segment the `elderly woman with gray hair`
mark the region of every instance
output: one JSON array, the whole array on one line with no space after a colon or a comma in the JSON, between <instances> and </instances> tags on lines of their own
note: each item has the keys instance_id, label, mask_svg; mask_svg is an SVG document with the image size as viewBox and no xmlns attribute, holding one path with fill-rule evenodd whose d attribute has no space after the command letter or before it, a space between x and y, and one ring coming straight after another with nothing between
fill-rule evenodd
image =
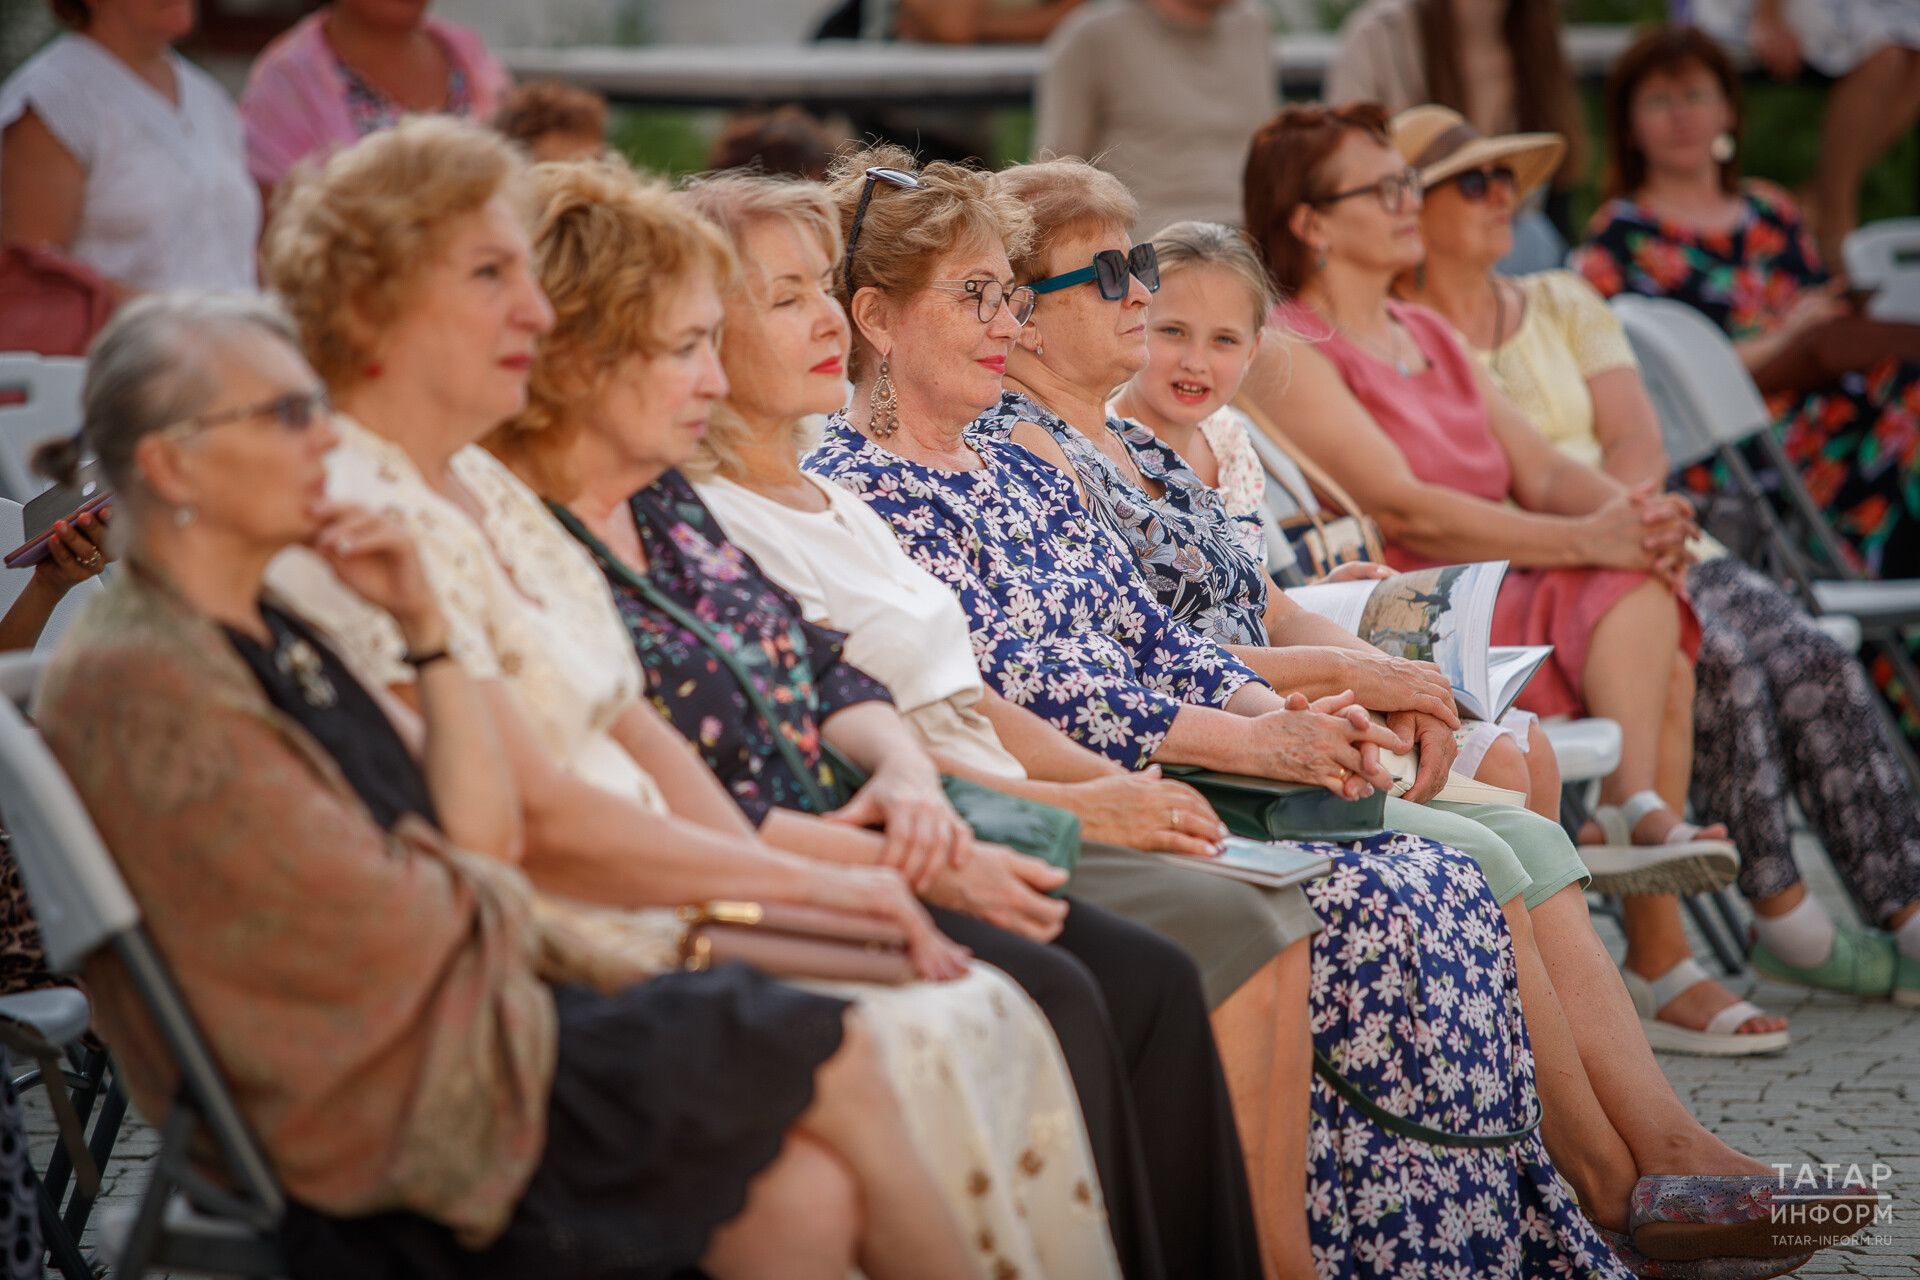
<instances>
[{"instance_id":1,"label":"elderly woman with gray hair","mask_svg":"<svg viewBox=\"0 0 1920 1280\"><path fill-rule=\"evenodd\" d=\"M45 680L37 721L102 833L291 1203L280 1234L292 1276L394 1273L430 1276L667 1276L694 1265L715 1276L886 1274L964 1276L965 1247L913 1145L862 1018L843 1000L796 991L739 966L586 988L592 956L554 931L511 862L521 837L516 788L480 687L446 651L448 625L409 539L394 519L326 501L324 456L338 443L324 391L279 313L253 299L155 297L132 304L93 347L81 435L42 452L53 474L69 472L83 448L97 452L118 496L128 563L72 631ZM418 715L395 719L314 629L262 589L267 562L293 544L312 546L347 587L394 619L419 664ZM141 1110L157 1124L172 1107L172 1068L122 970L104 958L87 968L97 1016Z\"/></svg>"}]
</instances>

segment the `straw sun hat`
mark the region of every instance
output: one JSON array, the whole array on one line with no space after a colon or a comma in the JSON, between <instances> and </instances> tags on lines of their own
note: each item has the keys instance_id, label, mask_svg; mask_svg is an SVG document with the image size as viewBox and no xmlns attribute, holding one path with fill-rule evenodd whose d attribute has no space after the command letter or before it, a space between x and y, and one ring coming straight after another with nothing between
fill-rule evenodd
<instances>
[{"instance_id":1,"label":"straw sun hat","mask_svg":"<svg viewBox=\"0 0 1920 1280\"><path fill-rule=\"evenodd\" d=\"M1486 137L1459 113L1447 107L1429 104L1406 109L1391 120L1392 141L1405 160L1419 170L1424 186L1430 189L1463 172L1503 163L1513 169L1516 181L1515 199L1522 199L1552 176L1566 153L1566 142L1559 134L1540 132Z\"/></svg>"}]
</instances>

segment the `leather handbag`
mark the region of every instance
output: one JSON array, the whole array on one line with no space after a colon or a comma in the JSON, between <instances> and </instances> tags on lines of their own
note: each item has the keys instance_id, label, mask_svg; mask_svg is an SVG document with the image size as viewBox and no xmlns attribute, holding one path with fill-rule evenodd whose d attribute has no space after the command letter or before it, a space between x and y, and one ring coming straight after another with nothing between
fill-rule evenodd
<instances>
[{"instance_id":1,"label":"leather handbag","mask_svg":"<svg viewBox=\"0 0 1920 1280\"><path fill-rule=\"evenodd\" d=\"M1297 509L1294 514L1277 518L1276 523L1293 548L1302 573L1313 579L1322 578L1339 566L1350 563L1384 563L1384 543L1376 522L1361 512L1355 502L1331 476L1271 427L1257 408L1243 399L1234 405L1295 464L1308 484L1305 492L1276 470L1267 470L1267 479L1284 491ZM1323 504L1319 495L1326 494L1330 505Z\"/></svg>"},{"instance_id":2,"label":"leather handbag","mask_svg":"<svg viewBox=\"0 0 1920 1280\"><path fill-rule=\"evenodd\" d=\"M774 976L899 985L915 979L904 931L889 921L836 910L796 904L717 901L677 909L687 927L680 944L681 968L698 972L726 962L743 962Z\"/></svg>"}]
</instances>

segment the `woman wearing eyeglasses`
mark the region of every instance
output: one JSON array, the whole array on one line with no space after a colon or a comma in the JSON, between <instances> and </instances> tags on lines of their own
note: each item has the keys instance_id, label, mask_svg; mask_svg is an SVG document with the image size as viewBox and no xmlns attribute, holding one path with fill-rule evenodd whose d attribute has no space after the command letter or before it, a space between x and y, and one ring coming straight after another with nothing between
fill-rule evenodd
<instances>
[{"instance_id":1,"label":"woman wearing eyeglasses","mask_svg":"<svg viewBox=\"0 0 1920 1280\"><path fill-rule=\"evenodd\" d=\"M1689 570L1685 584L1704 627L1693 710L1697 728L1691 792L1699 811L1726 820L1744 855L1738 884L1755 908L1754 966L1773 978L1855 994L1920 1002L1920 925L1902 928L1920 916L1920 805L1871 702L1875 692L1853 655L1825 635L1779 585L1719 549ZM1395 117L1394 130L1402 153L1422 164L1430 193L1421 218L1427 258L1419 275L1402 280L1403 296L1433 308L1453 323L1500 386L1556 446L1628 484L1664 480L1668 469L1658 426L1621 326L1592 287L1572 272L1548 272L1508 280L1493 273L1510 240L1509 221L1516 206L1516 164L1533 172L1527 158L1557 149L1555 135L1483 139L1457 131L1457 117L1443 108L1419 107ZM1867 910L1872 928L1835 922L1807 892L1793 858L1787 796L1794 797ZM1444 141L1418 148L1415 140L1436 134Z\"/></svg>"},{"instance_id":2,"label":"woman wearing eyeglasses","mask_svg":"<svg viewBox=\"0 0 1920 1280\"><path fill-rule=\"evenodd\" d=\"M861 496L917 564L961 596L983 677L1006 700L1131 770L1162 760L1316 784L1349 796L1375 784L1359 749L1390 738L1346 699L1283 699L1237 659L1168 615L1116 539L1092 516L1062 472L1016 444L972 427L977 414L1000 402L1003 366L1020 327L1005 307L984 323L968 296L943 292L946 281L1015 280L1011 261L1031 256L1033 219L997 179L934 165L910 186L866 179L859 166L888 153L850 158L834 188L850 246L841 286L852 293L854 399L805 466ZM1349 846L1324 846L1336 870L1307 889L1323 927L1313 940L1311 981L1273 993L1264 1022L1247 992L1236 992L1214 1014L1253 1182L1263 1252L1280 1275L1310 1275L1319 1267L1358 1276L1392 1275L1402 1266L1550 1275L1558 1268L1618 1276L1607 1249L1572 1211L1530 1120L1540 1114L1521 1027L1510 936L1479 868L1463 853L1399 831ZM1421 1137L1309 1079L1316 1048L1359 1089L1426 1129ZM968 182L991 218L934 218L931 186ZM1501 1131L1492 1148L1470 1150L1433 1131L1470 1116L1467 1131ZM1457 1020L1463 1007L1426 998L1443 986L1497 1013L1492 1024ZM1459 1093L1470 1063L1496 1064L1470 1104ZM1478 1200L1495 1208L1457 1237L1458 1203ZM1407 1185L1458 1187L1433 1201L1405 1194ZM1137 321L1107 321L1116 336ZM1519 1232L1524 1217L1545 1229Z\"/></svg>"},{"instance_id":3,"label":"woman wearing eyeglasses","mask_svg":"<svg viewBox=\"0 0 1920 1280\"><path fill-rule=\"evenodd\" d=\"M1286 108L1257 135L1249 162L1248 223L1280 288L1298 296L1275 315L1294 335L1248 381L1252 400L1381 523L1397 567L1502 558L1512 565L1500 592L1493 635L1495 644L1550 643L1556 652L1519 700L1537 714L1595 714L1619 721L1624 735L1620 768L1602 785L1606 802L1621 809L1620 832L1637 845L1683 846L1729 873L1736 864L1722 828L1697 829L1681 821L1692 757L1692 663L1699 627L1678 591L1688 565L1686 543L1695 533L1689 506L1649 484L1630 488L1556 451L1493 385L1436 315L1390 297L1391 282L1420 263L1421 178L1390 144L1384 111L1366 104L1336 111L1313 106ZM1786 1045L1785 1023L1682 968L1656 990L1653 985L1691 957L1674 897L1645 892L1628 897L1628 980L1655 1045L1721 1055L1776 1051ZM1529 180L1543 180L1551 164L1533 164Z\"/></svg>"}]
</instances>

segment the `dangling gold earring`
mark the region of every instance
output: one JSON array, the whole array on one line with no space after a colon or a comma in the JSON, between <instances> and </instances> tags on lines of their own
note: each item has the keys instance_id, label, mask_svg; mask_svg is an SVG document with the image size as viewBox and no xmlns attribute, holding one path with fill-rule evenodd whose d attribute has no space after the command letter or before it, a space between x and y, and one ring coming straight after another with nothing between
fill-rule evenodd
<instances>
[{"instance_id":1,"label":"dangling gold earring","mask_svg":"<svg viewBox=\"0 0 1920 1280\"><path fill-rule=\"evenodd\" d=\"M869 430L874 437L880 439L890 438L898 431L897 398L895 385L891 377L889 359L883 355L876 379L870 394L869 411Z\"/></svg>"}]
</instances>

